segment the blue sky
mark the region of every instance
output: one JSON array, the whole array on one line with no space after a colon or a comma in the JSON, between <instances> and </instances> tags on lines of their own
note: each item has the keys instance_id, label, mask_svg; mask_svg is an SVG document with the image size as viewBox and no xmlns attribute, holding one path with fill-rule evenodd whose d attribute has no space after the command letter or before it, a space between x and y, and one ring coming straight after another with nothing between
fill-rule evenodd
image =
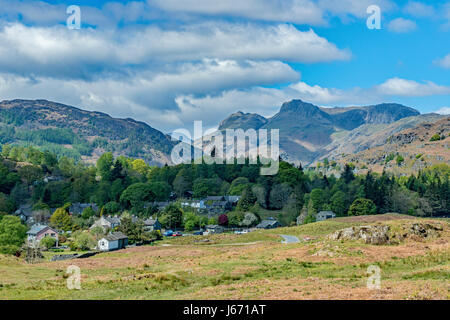
<instances>
[{"instance_id":1,"label":"blue sky","mask_svg":"<svg viewBox=\"0 0 450 320\"><path fill-rule=\"evenodd\" d=\"M205 127L213 127L230 114L239 110L270 116L277 112L283 101L298 98L326 107L337 106L368 105L383 102L397 102L413 107L424 113L431 112L450 113L450 1L334 0L191 0L105 1L82 0L70 1L0 0L0 99L26 98L31 99L41 98L108 113L117 117L133 117L166 132L185 127L190 128L194 120L203 120ZM81 9L81 30L69 30L66 26L66 7L77 4ZM378 5L381 11L381 30L371 30L365 25L369 15L365 10L371 5Z\"/></svg>"}]
</instances>

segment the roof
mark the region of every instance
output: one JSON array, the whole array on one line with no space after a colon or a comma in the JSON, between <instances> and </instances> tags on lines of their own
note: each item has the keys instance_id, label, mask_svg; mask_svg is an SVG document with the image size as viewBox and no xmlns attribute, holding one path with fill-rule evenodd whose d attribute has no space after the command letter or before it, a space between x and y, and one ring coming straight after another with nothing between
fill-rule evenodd
<instances>
[{"instance_id":1,"label":"roof","mask_svg":"<svg viewBox=\"0 0 450 320\"><path fill-rule=\"evenodd\" d=\"M224 196L209 196L204 199L202 200L207 201L224 201Z\"/></svg>"},{"instance_id":2,"label":"roof","mask_svg":"<svg viewBox=\"0 0 450 320\"><path fill-rule=\"evenodd\" d=\"M272 218L272 219L269 220L269 219L261 221L262 222L255 227L257 228L266 228L274 225L278 223L278 221L276 221L276 220Z\"/></svg>"},{"instance_id":3,"label":"roof","mask_svg":"<svg viewBox=\"0 0 450 320\"><path fill-rule=\"evenodd\" d=\"M27 234L32 235L36 235L40 233L42 231L47 228L51 229L56 232L56 231L49 227L50 226L40 224L36 224L31 227L31 228L27 233Z\"/></svg>"},{"instance_id":4,"label":"roof","mask_svg":"<svg viewBox=\"0 0 450 320\"><path fill-rule=\"evenodd\" d=\"M102 218L106 219L105 220L112 224L120 224L121 220L119 218L115 217L109 217L107 216Z\"/></svg>"},{"instance_id":5,"label":"roof","mask_svg":"<svg viewBox=\"0 0 450 320\"><path fill-rule=\"evenodd\" d=\"M207 229L211 229L224 228L222 226L216 225L207 225L206 227Z\"/></svg>"},{"instance_id":6,"label":"roof","mask_svg":"<svg viewBox=\"0 0 450 320\"><path fill-rule=\"evenodd\" d=\"M98 208L96 204L94 203L74 203L70 206L69 210L71 213L80 214L88 207L91 207L94 211L98 211Z\"/></svg>"},{"instance_id":7,"label":"roof","mask_svg":"<svg viewBox=\"0 0 450 320\"><path fill-rule=\"evenodd\" d=\"M22 205L15 211L15 215L21 215L21 214L27 217L31 217L33 213L31 205Z\"/></svg>"},{"instance_id":8,"label":"roof","mask_svg":"<svg viewBox=\"0 0 450 320\"><path fill-rule=\"evenodd\" d=\"M123 239L128 239L128 237L126 235L121 232L114 232L108 235L103 239L105 239L109 241L115 241Z\"/></svg>"},{"instance_id":9,"label":"roof","mask_svg":"<svg viewBox=\"0 0 450 320\"><path fill-rule=\"evenodd\" d=\"M331 211L321 211L316 215L335 215L335 213Z\"/></svg>"}]
</instances>

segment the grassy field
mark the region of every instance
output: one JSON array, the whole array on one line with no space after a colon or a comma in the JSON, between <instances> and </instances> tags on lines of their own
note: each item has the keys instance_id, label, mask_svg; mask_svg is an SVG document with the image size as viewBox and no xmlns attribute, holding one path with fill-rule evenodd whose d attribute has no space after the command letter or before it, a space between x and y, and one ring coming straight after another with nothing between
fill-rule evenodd
<instances>
[{"instance_id":1,"label":"grassy field","mask_svg":"<svg viewBox=\"0 0 450 320\"><path fill-rule=\"evenodd\" d=\"M377 216L336 219L304 226L254 232L244 235L214 235L206 237L186 237L168 240L152 246L138 247L110 253L105 253L86 259L78 259L61 262L46 262L30 265L15 257L0 256L0 299L450 299L450 252L449 247L450 229L448 220L419 220L442 225L444 229L440 237L432 239L409 238L397 245L369 245L356 241L344 242L327 240L326 235L336 230L351 226L373 224L389 224L393 230L419 219L396 215ZM82 274L82 290L68 290L66 268L71 265L80 266ZM366 268L370 265L378 265L381 269L381 290L369 290L366 284L368 276ZM295 235L303 241L296 244L282 244L280 234Z\"/></svg>"}]
</instances>

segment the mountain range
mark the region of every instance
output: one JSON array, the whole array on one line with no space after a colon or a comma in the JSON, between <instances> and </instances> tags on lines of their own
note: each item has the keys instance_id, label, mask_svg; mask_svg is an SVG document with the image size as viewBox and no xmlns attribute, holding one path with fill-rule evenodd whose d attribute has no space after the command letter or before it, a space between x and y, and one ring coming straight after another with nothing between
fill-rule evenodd
<instances>
[{"instance_id":1,"label":"mountain range","mask_svg":"<svg viewBox=\"0 0 450 320\"><path fill-rule=\"evenodd\" d=\"M101 112L92 112L83 110L70 106L45 100L13 100L0 102L0 144L11 143L21 145L35 145L57 153L81 159L87 162L95 162L102 153L109 151L113 152L116 156L121 155L137 158L141 158L151 164L162 165L170 162L169 154L174 145L170 137L144 123L131 119L118 119Z\"/></svg>"},{"instance_id":2,"label":"mountain range","mask_svg":"<svg viewBox=\"0 0 450 320\"><path fill-rule=\"evenodd\" d=\"M280 129L280 151L283 159L295 163L301 163L307 167L325 159L346 159L351 155L385 145L389 138L405 130L415 128L425 123L434 123L446 117L438 114L429 114L421 115L417 110L400 104L390 103L358 107L341 107L329 108L319 107L301 100L293 100L283 104L278 113L269 118L257 114L236 112L219 123L218 130L223 132L227 129ZM121 155L142 159L151 164L158 165L171 164L170 153L176 142L172 141L171 137L144 123L129 118L125 119L114 118L104 113L88 111L58 103L45 100L20 100L0 101L0 144L34 145L61 154L81 159L87 162L95 162L103 152L110 151L116 156Z\"/></svg>"}]
</instances>

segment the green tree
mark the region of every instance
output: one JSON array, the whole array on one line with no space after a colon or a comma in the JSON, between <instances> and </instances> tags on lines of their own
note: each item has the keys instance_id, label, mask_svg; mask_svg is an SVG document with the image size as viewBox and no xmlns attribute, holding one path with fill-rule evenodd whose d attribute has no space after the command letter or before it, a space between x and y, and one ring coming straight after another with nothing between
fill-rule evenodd
<instances>
[{"instance_id":1,"label":"green tree","mask_svg":"<svg viewBox=\"0 0 450 320\"><path fill-rule=\"evenodd\" d=\"M86 207L83 211L81 215L83 219L87 220L88 219L94 216L95 216L96 212L89 206L87 207Z\"/></svg>"},{"instance_id":2,"label":"green tree","mask_svg":"<svg viewBox=\"0 0 450 320\"><path fill-rule=\"evenodd\" d=\"M0 253L7 254L14 254L19 251L21 246L24 242L26 235L27 228L21 222L20 218L12 216L4 216L0 223Z\"/></svg>"},{"instance_id":3,"label":"green tree","mask_svg":"<svg viewBox=\"0 0 450 320\"><path fill-rule=\"evenodd\" d=\"M110 152L106 152L108 153L105 153L98 159L97 164L97 169L98 173L104 181L111 181L112 177L112 170L114 158L112 153Z\"/></svg>"},{"instance_id":4,"label":"green tree","mask_svg":"<svg viewBox=\"0 0 450 320\"><path fill-rule=\"evenodd\" d=\"M169 204L164 210L160 218L160 220L161 224L167 228L178 228L182 226L183 220L183 213L181 209L178 205L174 204Z\"/></svg>"},{"instance_id":5,"label":"green tree","mask_svg":"<svg viewBox=\"0 0 450 320\"><path fill-rule=\"evenodd\" d=\"M342 191L337 191L331 198L331 210L337 214L339 216L340 216L344 215L347 211L347 207L346 194Z\"/></svg>"},{"instance_id":6,"label":"green tree","mask_svg":"<svg viewBox=\"0 0 450 320\"><path fill-rule=\"evenodd\" d=\"M310 196L310 200L315 211L316 212L317 212L321 211L323 206L325 203L325 195L323 190L317 188L312 190Z\"/></svg>"},{"instance_id":7,"label":"green tree","mask_svg":"<svg viewBox=\"0 0 450 320\"><path fill-rule=\"evenodd\" d=\"M353 216L365 215L376 214L377 210L376 206L372 200L363 198L357 198L352 204L348 212L348 215Z\"/></svg>"},{"instance_id":8,"label":"green tree","mask_svg":"<svg viewBox=\"0 0 450 320\"><path fill-rule=\"evenodd\" d=\"M155 196L152 191L152 187L148 184L142 183L136 183L131 185L124 191L120 197L120 201L128 208L132 207L139 210L143 209L144 202L152 202L155 200Z\"/></svg>"},{"instance_id":9,"label":"green tree","mask_svg":"<svg viewBox=\"0 0 450 320\"><path fill-rule=\"evenodd\" d=\"M243 211L245 212L250 210L252 208L256 201L257 200L255 196L252 191L250 186L247 186L247 187L244 191L241 198L238 203L237 208L238 210Z\"/></svg>"},{"instance_id":10,"label":"green tree","mask_svg":"<svg viewBox=\"0 0 450 320\"><path fill-rule=\"evenodd\" d=\"M40 245L48 250L56 245L56 239L48 236L47 236L40 240Z\"/></svg>"},{"instance_id":11,"label":"green tree","mask_svg":"<svg viewBox=\"0 0 450 320\"><path fill-rule=\"evenodd\" d=\"M56 209L52 216L51 215L50 221L51 225L56 228L62 230L67 231L71 230L72 226L72 219L69 213L68 214L68 209L71 205L69 204L57 209Z\"/></svg>"}]
</instances>

